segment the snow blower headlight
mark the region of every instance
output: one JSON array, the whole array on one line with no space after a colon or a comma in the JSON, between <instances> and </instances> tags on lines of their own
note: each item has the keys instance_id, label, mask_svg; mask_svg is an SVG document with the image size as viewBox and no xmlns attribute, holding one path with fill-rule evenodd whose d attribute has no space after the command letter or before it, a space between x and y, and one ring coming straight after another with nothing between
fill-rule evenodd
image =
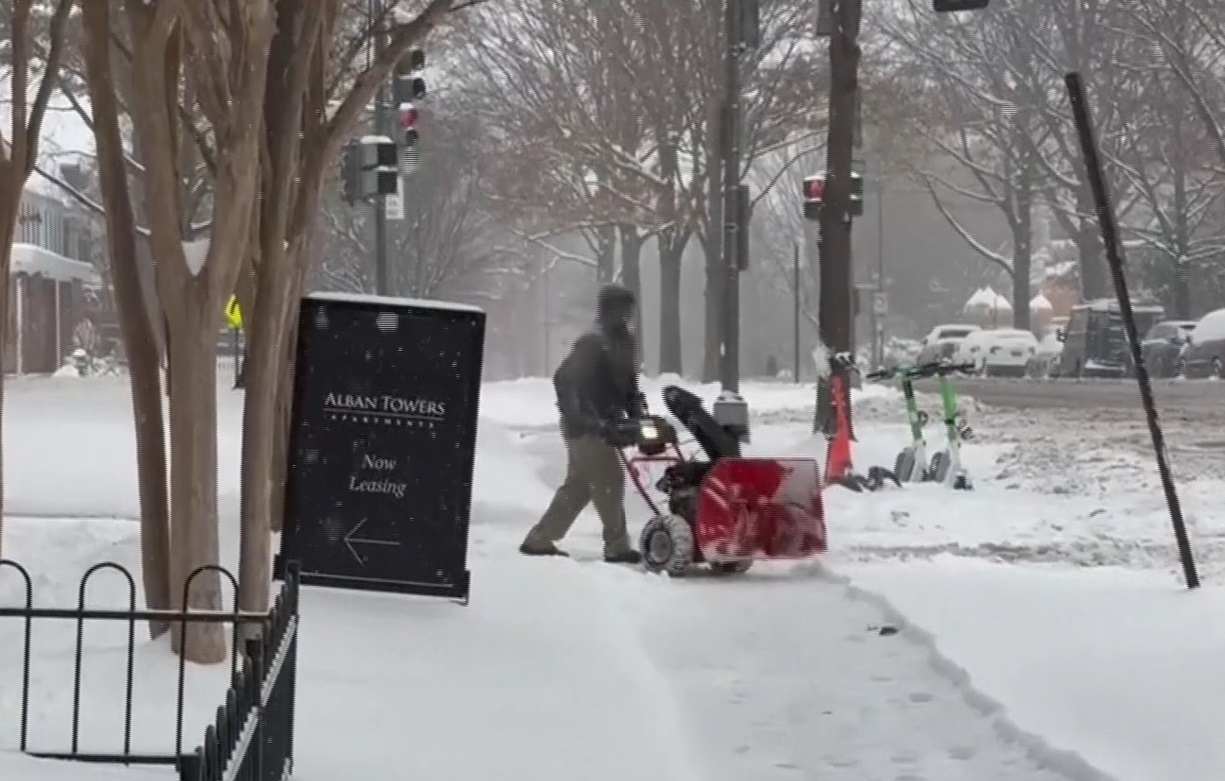
<instances>
[{"instance_id":1,"label":"snow blower headlight","mask_svg":"<svg viewBox=\"0 0 1225 781\"><path fill-rule=\"evenodd\" d=\"M660 455L665 451L668 444L667 432L660 426L656 420L648 419L640 421L639 432L639 440L638 449L641 454L648 457Z\"/></svg>"}]
</instances>

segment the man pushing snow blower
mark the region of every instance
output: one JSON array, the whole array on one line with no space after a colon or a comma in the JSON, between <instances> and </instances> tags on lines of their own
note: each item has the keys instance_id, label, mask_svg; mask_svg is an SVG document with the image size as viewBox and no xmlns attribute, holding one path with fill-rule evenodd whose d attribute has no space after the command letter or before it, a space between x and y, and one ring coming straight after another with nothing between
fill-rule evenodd
<instances>
[{"instance_id":1,"label":"man pushing snow blower","mask_svg":"<svg viewBox=\"0 0 1225 781\"><path fill-rule=\"evenodd\" d=\"M567 458L566 476L545 513L524 539L519 552L534 556L566 556L555 544L565 536L583 509L592 502L603 525L604 561L611 563L639 564L643 558L630 544L624 509L625 475L619 449L637 444L637 430L625 423L646 415L646 403L638 387L637 347L629 325L637 305L633 293L620 285L606 285L598 294L595 326L577 340L553 378Z\"/></svg>"}]
</instances>

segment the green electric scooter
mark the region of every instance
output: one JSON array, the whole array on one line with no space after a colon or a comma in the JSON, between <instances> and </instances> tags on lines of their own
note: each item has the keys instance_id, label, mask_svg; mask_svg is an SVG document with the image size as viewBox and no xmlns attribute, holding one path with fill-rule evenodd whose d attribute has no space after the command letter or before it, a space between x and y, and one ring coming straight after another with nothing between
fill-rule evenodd
<instances>
[{"instance_id":1,"label":"green electric scooter","mask_svg":"<svg viewBox=\"0 0 1225 781\"><path fill-rule=\"evenodd\" d=\"M943 360L912 367L903 367L871 373L868 379L882 379L894 376L899 378L905 402L912 442L899 453L895 461L895 473L900 480L912 482L931 481L938 482L958 490L969 490L972 486L960 456L960 443L972 436L972 430L959 410L956 390L951 379L953 374L971 374L975 368L973 364L955 365ZM923 431L928 421L928 415L919 409L915 398L914 381L931 377L938 377L942 417L947 433L947 447L933 454L929 464L926 453L927 447Z\"/></svg>"},{"instance_id":2,"label":"green electric scooter","mask_svg":"<svg viewBox=\"0 0 1225 781\"><path fill-rule=\"evenodd\" d=\"M926 452L926 443L923 432L928 420L928 414L918 408L914 390L914 380L923 376L922 367L906 367L901 366L888 369L882 369L867 375L866 380L881 380L897 377L903 394L912 443L900 451L896 457L894 474L903 482L920 482L928 480L928 462Z\"/></svg>"}]
</instances>

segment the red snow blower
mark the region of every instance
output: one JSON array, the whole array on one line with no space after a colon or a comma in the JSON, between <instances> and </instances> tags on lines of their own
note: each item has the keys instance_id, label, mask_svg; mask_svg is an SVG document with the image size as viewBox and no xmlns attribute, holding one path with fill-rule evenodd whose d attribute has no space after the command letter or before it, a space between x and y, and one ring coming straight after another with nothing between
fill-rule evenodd
<instances>
[{"instance_id":1,"label":"red snow blower","mask_svg":"<svg viewBox=\"0 0 1225 781\"><path fill-rule=\"evenodd\" d=\"M683 577L694 564L705 564L718 574L742 574L757 560L807 558L827 550L827 536L823 513L819 465L815 459L742 457L736 434L719 425L695 394L671 385L662 392L668 410L689 430L709 461L683 455L675 427L662 417L648 416L624 423L637 429L623 441L637 440L637 454L624 461L631 480L653 514L641 533L641 548L647 570ZM666 507L655 500L643 482L641 466L648 463L666 463L663 475L653 487L666 498Z\"/></svg>"}]
</instances>

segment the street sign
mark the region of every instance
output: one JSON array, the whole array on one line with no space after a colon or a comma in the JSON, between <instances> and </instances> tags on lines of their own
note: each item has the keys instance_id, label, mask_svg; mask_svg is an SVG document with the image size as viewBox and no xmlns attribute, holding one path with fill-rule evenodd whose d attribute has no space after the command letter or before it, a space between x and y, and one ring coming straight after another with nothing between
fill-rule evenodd
<instances>
[{"instance_id":1,"label":"street sign","mask_svg":"<svg viewBox=\"0 0 1225 781\"><path fill-rule=\"evenodd\" d=\"M279 574L285 561L299 560L303 585L443 596L467 601L470 581L466 556L486 314L475 307L374 297L316 294L304 298L300 309L284 531L276 567Z\"/></svg>"},{"instance_id":2,"label":"street sign","mask_svg":"<svg viewBox=\"0 0 1225 781\"><path fill-rule=\"evenodd\" d=\"M225 313L228 326L233 330L237 330L243 327L243 320L240 306L235 294L230 296L225 308Z\"/></svg>"},{"instance_id":3,"label":"street sign","mask_svg":"<svg viewBox=\"0 0 1225 781\"><path fill-rule=\"evenodd\" d=\"M393 221L400 221L405 219L405 214L403 196L401 192L391 193L384 196L384 203L386 218Z\"/></svg>"}]
</instances>

